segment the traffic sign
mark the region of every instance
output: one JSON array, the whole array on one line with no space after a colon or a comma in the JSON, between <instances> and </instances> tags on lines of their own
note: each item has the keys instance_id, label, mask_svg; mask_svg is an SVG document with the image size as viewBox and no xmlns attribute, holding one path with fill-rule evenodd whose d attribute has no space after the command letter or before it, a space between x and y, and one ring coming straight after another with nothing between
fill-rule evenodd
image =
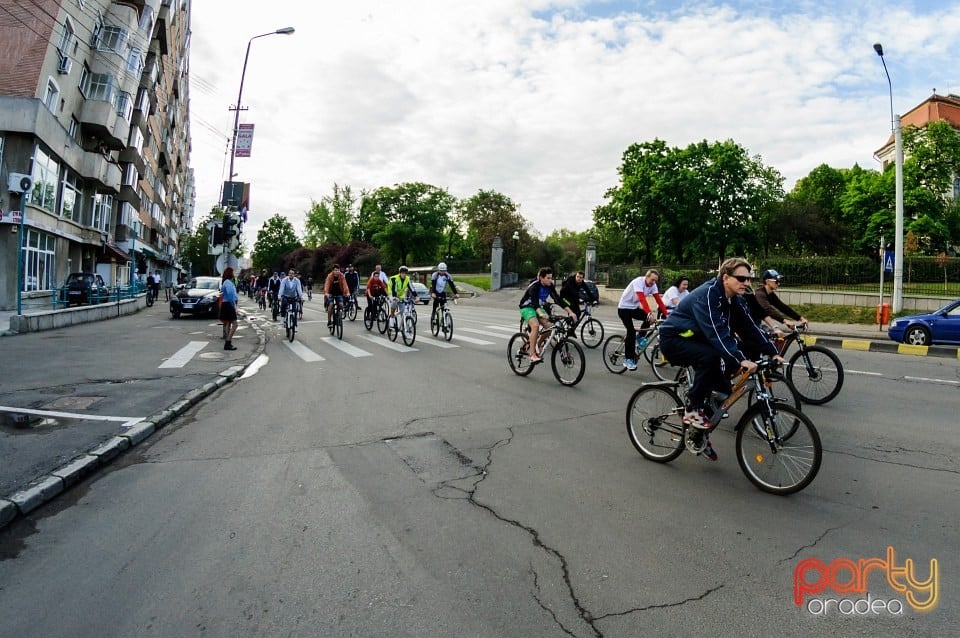
<instances>
[{"instance_id":1,"label":"traffic sign","mask_svg":"<svg viewBox=\"0 0 960 638\"><path fill-rule=\"evenodd\" d=\"M884 263L884 271L890 273L894 272L894 251L890 250L885 250Z\"/></svg>"}]
</instances>

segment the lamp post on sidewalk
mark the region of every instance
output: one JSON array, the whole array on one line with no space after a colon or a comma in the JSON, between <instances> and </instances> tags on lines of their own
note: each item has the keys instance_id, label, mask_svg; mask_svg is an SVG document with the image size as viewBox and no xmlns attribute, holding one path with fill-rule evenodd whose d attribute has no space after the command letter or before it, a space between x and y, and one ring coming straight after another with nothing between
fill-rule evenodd
<instances>
[{"instance_id":1,"label":"lamp post on sidewalk","mask_svg":"<svg viewBox=\"0 0 960 638\"><path fill-rule=\"evenodd\" d=\"M293 27L285 27L271 32L265 33L251 37L247 46L241 77L240 85L237 102L234 109L235 115L230 155L230 161L228 181L232 182L234 175L234 164L236 149L236 145L239 127L239 116L242 109L241 104L243 87L252 40L276 34L290 35L296 31Z\"/></svg>"},{"instance_id":2,"label":"lamp post on sidewalk","mask_svg":"<svg viewBox=\"0 0 960 638\"><path fill-rule=\"evenodd\" d=\"M903 264L904 242L903 157L902 132L900 116L894 114L893 106L892 83L885 63L882 43L876 43L872 46L880 58L887 78L890 98L891 128L895 143L895 222L894 261L892 303L892 312L896 313L902 311L903 301Z\"/></svg>"}]
</instances>

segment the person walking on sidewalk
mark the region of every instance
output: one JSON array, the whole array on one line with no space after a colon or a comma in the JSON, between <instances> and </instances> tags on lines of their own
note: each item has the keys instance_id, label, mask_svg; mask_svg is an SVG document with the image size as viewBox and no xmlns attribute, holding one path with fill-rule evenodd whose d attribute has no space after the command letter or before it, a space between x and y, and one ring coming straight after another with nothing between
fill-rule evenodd
<instances>
[{"instance_id":1,"label":"person walking on sidewalk","mask_svg":"<svg viewBox=\"0 0 960 638\"><path fill-rule=\"evenodd\" d=\"M238 349L232 343L232 338L237 328L237 307L238 297L236 287L233 281L234 269L229 267L224 270L221 286L221 301L219 317L224 324L224 335L225 341L224 346L224 350L234 350Z\"/></svg>"}]
</instances>

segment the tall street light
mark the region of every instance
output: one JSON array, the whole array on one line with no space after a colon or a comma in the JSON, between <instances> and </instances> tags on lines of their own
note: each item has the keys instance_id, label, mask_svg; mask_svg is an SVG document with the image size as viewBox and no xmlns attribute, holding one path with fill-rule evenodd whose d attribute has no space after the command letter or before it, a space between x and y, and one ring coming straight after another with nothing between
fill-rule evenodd
<instances>
[{"instance_id":1,"label":"tall street light","mask_svg":"<svg viewBox=\"0 0 960 638\"><path fill-rule=\"evenodd\" d=\"M514 231L512 237L515 243L515 266L517 278L517 282L519 286L519 267L520 263L519 258L519 241L520 237L518 231Z\"/></svg>"},{"instance_id":2,"label":"tall street light","mask_svg":"<svg viewBox=\"0 0 960 638\"><path fill-rule=\"evenodd\" d=\"M899 115L894 115L893 107L892 84L889 73L885 64L883 48L881 43L875 43L873 47L883 63L884 70L887 77L890 97L891 128L894 135L895 145L895 244L892 304L892 312L896 313L902 311L903 301L903 264L904 242L903 165L903 153L901 119ZM885 258L881 252L881 259Z\"/></svg>"},{"instance_id":3,"label":"tall street light","mask_svg":"<svg viewBox=\"0 0 960 638\"><path fill-rule=\"evenodd\" d=\"M285 27L274 31L254 36L248 42L243 67L237 101L235 109L235 119L231 146L229 174L228 181L232 182L234 175L234 164L238 131L244 80L250 51L250 47L253 39L279 34L289 35L295 32L294 27Z\"/></svg>"}]
</instances>

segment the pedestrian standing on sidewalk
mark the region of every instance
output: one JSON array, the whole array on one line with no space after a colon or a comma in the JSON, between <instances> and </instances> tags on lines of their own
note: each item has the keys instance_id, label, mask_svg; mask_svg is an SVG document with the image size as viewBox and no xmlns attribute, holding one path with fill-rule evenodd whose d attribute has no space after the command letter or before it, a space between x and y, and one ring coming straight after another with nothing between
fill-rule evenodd
<instances>
[{"instance_id":1,"label":"pedestrian standing on sidewalk","mask_svg":"<svg viewBox=\"0 0 960 638\"><path fill-rule=\"evenodd\" d=\"M236 306L238 301L238 297L236 287L233 281L234 272L233 268L227 267L224 272L221 287L221 302L219 318L224 324L224 337L225 339L224 350L234 350L238 349L232 343L232 338L237 328L237 311Z\"/></svg>"}]
</instances>

